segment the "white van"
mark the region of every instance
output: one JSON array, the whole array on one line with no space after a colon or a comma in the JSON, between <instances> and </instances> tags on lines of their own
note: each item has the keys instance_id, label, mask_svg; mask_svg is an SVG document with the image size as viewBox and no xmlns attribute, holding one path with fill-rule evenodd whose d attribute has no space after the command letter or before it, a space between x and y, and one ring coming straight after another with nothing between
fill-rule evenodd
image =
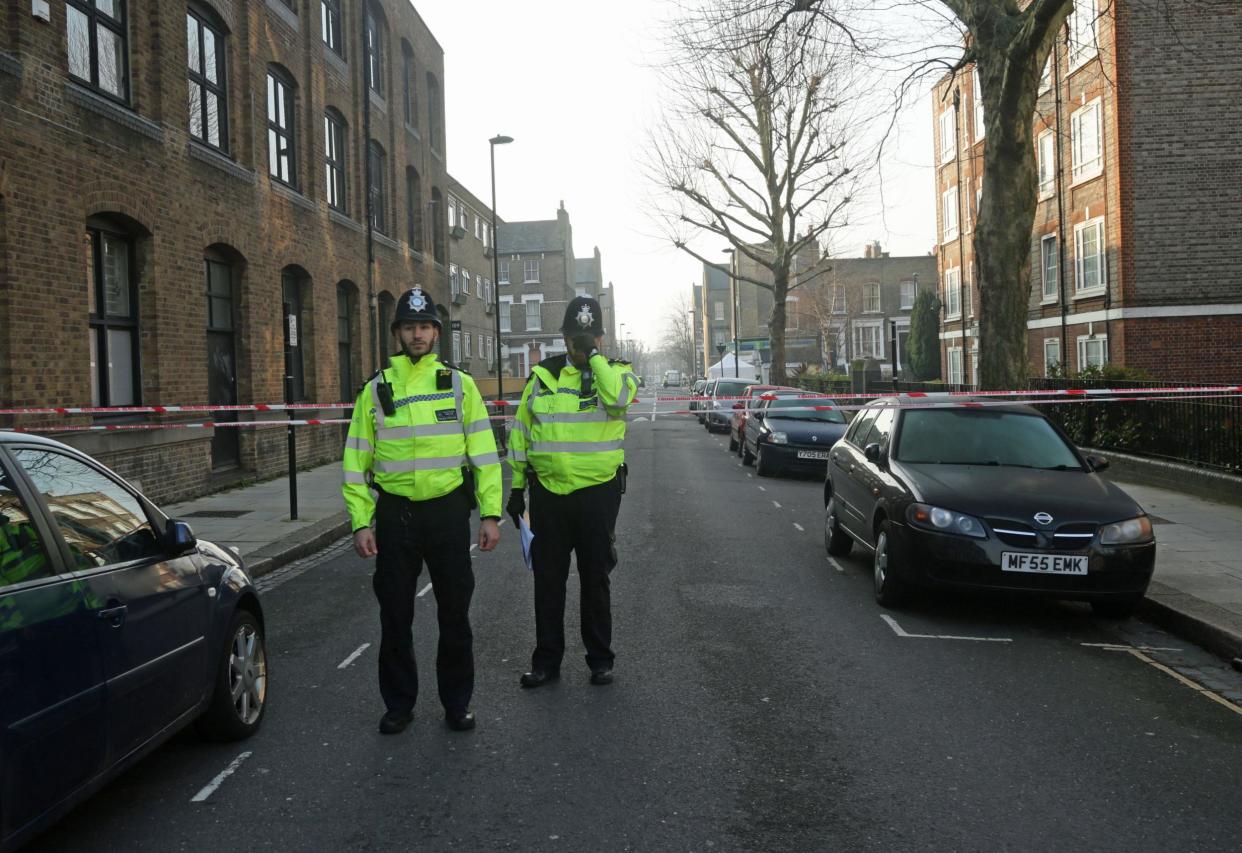
<instances>
[{"instance_id":1,"label":"white van","mask_svg":"<svg viewBox=\"0 0 1242 853\"><path fill-rule=\"evenodd\" d=\"M680 370L669 370L664 373L663 387L678 386L682 385L682 376Z\"/></svg>"}]
</instances>

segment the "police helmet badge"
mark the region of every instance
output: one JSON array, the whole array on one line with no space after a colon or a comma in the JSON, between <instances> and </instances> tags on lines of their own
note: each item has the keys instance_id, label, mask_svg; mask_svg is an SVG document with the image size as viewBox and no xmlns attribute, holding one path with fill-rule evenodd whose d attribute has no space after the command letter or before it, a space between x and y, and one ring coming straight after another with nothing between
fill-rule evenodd
<instances>
[{"instance_id":1,"label":"police helmet badge","mask_svg":"<svg viewBox=\"0 0 1242 853\"><path fill-rule=\"evenodd\" d=\"M580 308L579 312L576 317L577 322L580 327L585 330L590 328L594 322L594 318L589 306L584 303Z\"/></svg>"},{"instance_id":2,"label":"police helmet badge","mask_svg":"<svg viewBox=\"0 0 1242 853\"><path fill-rule=\"evenodd\" d=\"M423 311L426 307L427 303L425 295L420 288L414 288L409 292L408 305L411 310L419 312Z\"/></svg>"}]
</instances>

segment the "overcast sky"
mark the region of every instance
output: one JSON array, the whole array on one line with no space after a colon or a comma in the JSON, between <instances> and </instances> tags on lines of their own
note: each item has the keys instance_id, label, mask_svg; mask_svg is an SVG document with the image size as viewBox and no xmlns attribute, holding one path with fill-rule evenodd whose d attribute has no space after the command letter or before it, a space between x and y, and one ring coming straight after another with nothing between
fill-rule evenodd
<instances>
[{"instance_id":1,"label":"overcast sky","mask_svg":"<svg viewBox=\"0 0 1242 853\"><path fill-rule=\"evenodd\" d=\"M604 278L615 285L618 317L628 335L658 347L671 301L701 279L701 263L669 245L647 210L653 190L643 177L649 127L657 114L661 96L655 64L662 48L661 24L671 9L667 0L522 0L423 0L414 4L444 50L449 171L485 203L491 198L487 140L498 133L513 136L515 143L497 148L497 209L505 221L551 219L562 199L572 219L575 255L586 258L597 245L602 253ZM868 240L877 239L894 255L926 254L935 243L934 178L930 96L922 96L899 118L895 145L883 162L883 199L878 177L849 214L850 226L833 240L833 254L857 258ZM697 245L707 256L717 256L726 243L719 239Z\"/></svg>"}]
</instances>

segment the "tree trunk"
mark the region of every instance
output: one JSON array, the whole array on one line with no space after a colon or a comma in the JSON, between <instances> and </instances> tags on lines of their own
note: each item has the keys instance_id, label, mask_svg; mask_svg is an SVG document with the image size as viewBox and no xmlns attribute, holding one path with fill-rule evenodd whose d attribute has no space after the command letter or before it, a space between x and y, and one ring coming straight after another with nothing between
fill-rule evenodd
<instances>
[{"instance_id":1,"label":"tree trunk","mask_svg":"<svg viewBox=\"0 0 1242 853\"><path fill-rule=\"evenodd\" d=\"M769 382L776 385L787 385L786 364L786 347L785 336L787 320L786 301L788 289L788 272L777 269L774 273L773 295L774 301L769 320L769 328L771 348L771 363Z\"/></svg>"}]
</instances>

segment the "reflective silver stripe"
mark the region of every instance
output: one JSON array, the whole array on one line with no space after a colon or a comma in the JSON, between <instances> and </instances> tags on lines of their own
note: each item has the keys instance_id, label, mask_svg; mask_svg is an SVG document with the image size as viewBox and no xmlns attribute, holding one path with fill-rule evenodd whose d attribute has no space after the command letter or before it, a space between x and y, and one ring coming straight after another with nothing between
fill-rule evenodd
<instances>
[{"instance_id":1,"label":"reflective silver stripe","mask_svg":"<svg viewBox=\"0 0 1242 853\"><path fill-rule=\"evenodd\" d=\"M487 431L491 429L491 424L489 420L484 418L476 421L467 425L464 431L467 435Z\"/></svg>"},{"instance_id":2,"label":"reflective silver stripe","mask_svg":"<svg viewBox=\"0 0 1242 853\"><path fill-rule=\"evenodd\" d=\"M513 426L521 432L525 436L529 439L530 431L526 424L520 420L515 418L513 421Z\"/></svg>"},{"instance_id":3,"label":"reflective silver stripe","mask_svg":"<svg viewBox=\"0 0 1242 853\"><path fill-rule=\"evenodd\" d=\"M347 484L357 484L366 485L367 481L365 473L352 471L344 471L343 482Z\"/></svg>"},{"instance_id":4,"label":"reflective silver stripe","mask_svg":"<svg viewBox=\"0 0 1242 853\"><path fill-rule=\"evenodd\" d=\"M346 440L344 448L360 452L373 452L373 448L371 443L368 439L361 437L349 436Z\"/></svg>"},{"instance_id":5,"label":"reflective silver stripe","mask_svg":"<svg viewBox=\"0 0 1242 853\"><path fill-rule=\"evenodd\" d=\"M577 452L588 453L617 451L623 449L623 440L601 442L565 442L537 441L532 443L531 452L536 453L544 452L553 453L572 453Z\"/></svg>"},{"instance_id":6,"label":"reflective silver stripe","mask_svg":"<svg viewBox=\"0 0 1242 853\"><path fill-rule=\"evenodd\" d=\"M431 457L408 460L376 460L374 466L375 472L390 473L399 473L415 471L448 469L459 467L464 463L463 456Z\"/></svg>"},{"instance_id":7,"label":"reflective silver stripe","mask_svg":"<svg viewBox=\"0 0 1242 853\"><path fill-rule=\"evenodd\" d=\"M492 464L500 464L500 458L498 452L492 452L479 455L469 454L468 456L470 464L476 467Z\"/></svg>"},{"instance_id":8,"label":"reflective silver stripe","mask_svg":"<svg viewBox=\"0 0 1242 853\"><path fill-rule=\"evenodd\" d=\"M377 377L370 382L373 407L373 411L377 429L382 429L385 421L385 417L378 393L378 384L383 374L381 372L380 377Z\"/></svg>"},{"instance_id":9,"label":"reflective silver stripe","mask_svg":"<svg viewBox=\"0 0 1242 853\"><path fill-rule=\"evenodd\" d=\"M379 441L390 441L423 437L461 434L462 430L460 424L453 422L422 424L411 426L392 427L379 430L377 436Z\"/></svg>"},{"instance_id":10,"label":"reflective silver stripe","mask_svg":"<svg viewBox=\"0 0 1242 853\"><path fill-rule=\"evenodd\" d=\"M399 426L397 427L382 428L377 430L377 439L380 441L390 441L408 439L413 438L415 434L415 427L409 426Z\"/></svg>"},{"instance_id":11,"label":"reflective silver stripe","mask_svg":"<svg viewBox=\"0 0 1242 853\"><path fill-rule=\"evenodd\" d=\"M598 409L578 412L540 414L535 416L541 424L581 422L602 422L607 420L607 413Z\"/></svg>"},{"instance_id":12,"label":"reflective silver stripe","mask_svg":"<svg viewBox=\"0 0 1242 853\"><path fill-rule=\"evenodd\" d=\"M457 420L459 428L464 419L463 410L463 392L461 376L460 372L454 369L452 372L452 389L454 402L457 415Z\"/></svg>"},{"instance_id":13,"label":"reflective silver stripe","mask_svg":"<svg viewBox=\"0 0 1242 853\"><path fill-rule=\"evenodd\" d=\"M509 457L516 462L523 462L527 461L527 455L525 451L516 449L511 447L509 451Z\"/></svg>"}]
</instances>

